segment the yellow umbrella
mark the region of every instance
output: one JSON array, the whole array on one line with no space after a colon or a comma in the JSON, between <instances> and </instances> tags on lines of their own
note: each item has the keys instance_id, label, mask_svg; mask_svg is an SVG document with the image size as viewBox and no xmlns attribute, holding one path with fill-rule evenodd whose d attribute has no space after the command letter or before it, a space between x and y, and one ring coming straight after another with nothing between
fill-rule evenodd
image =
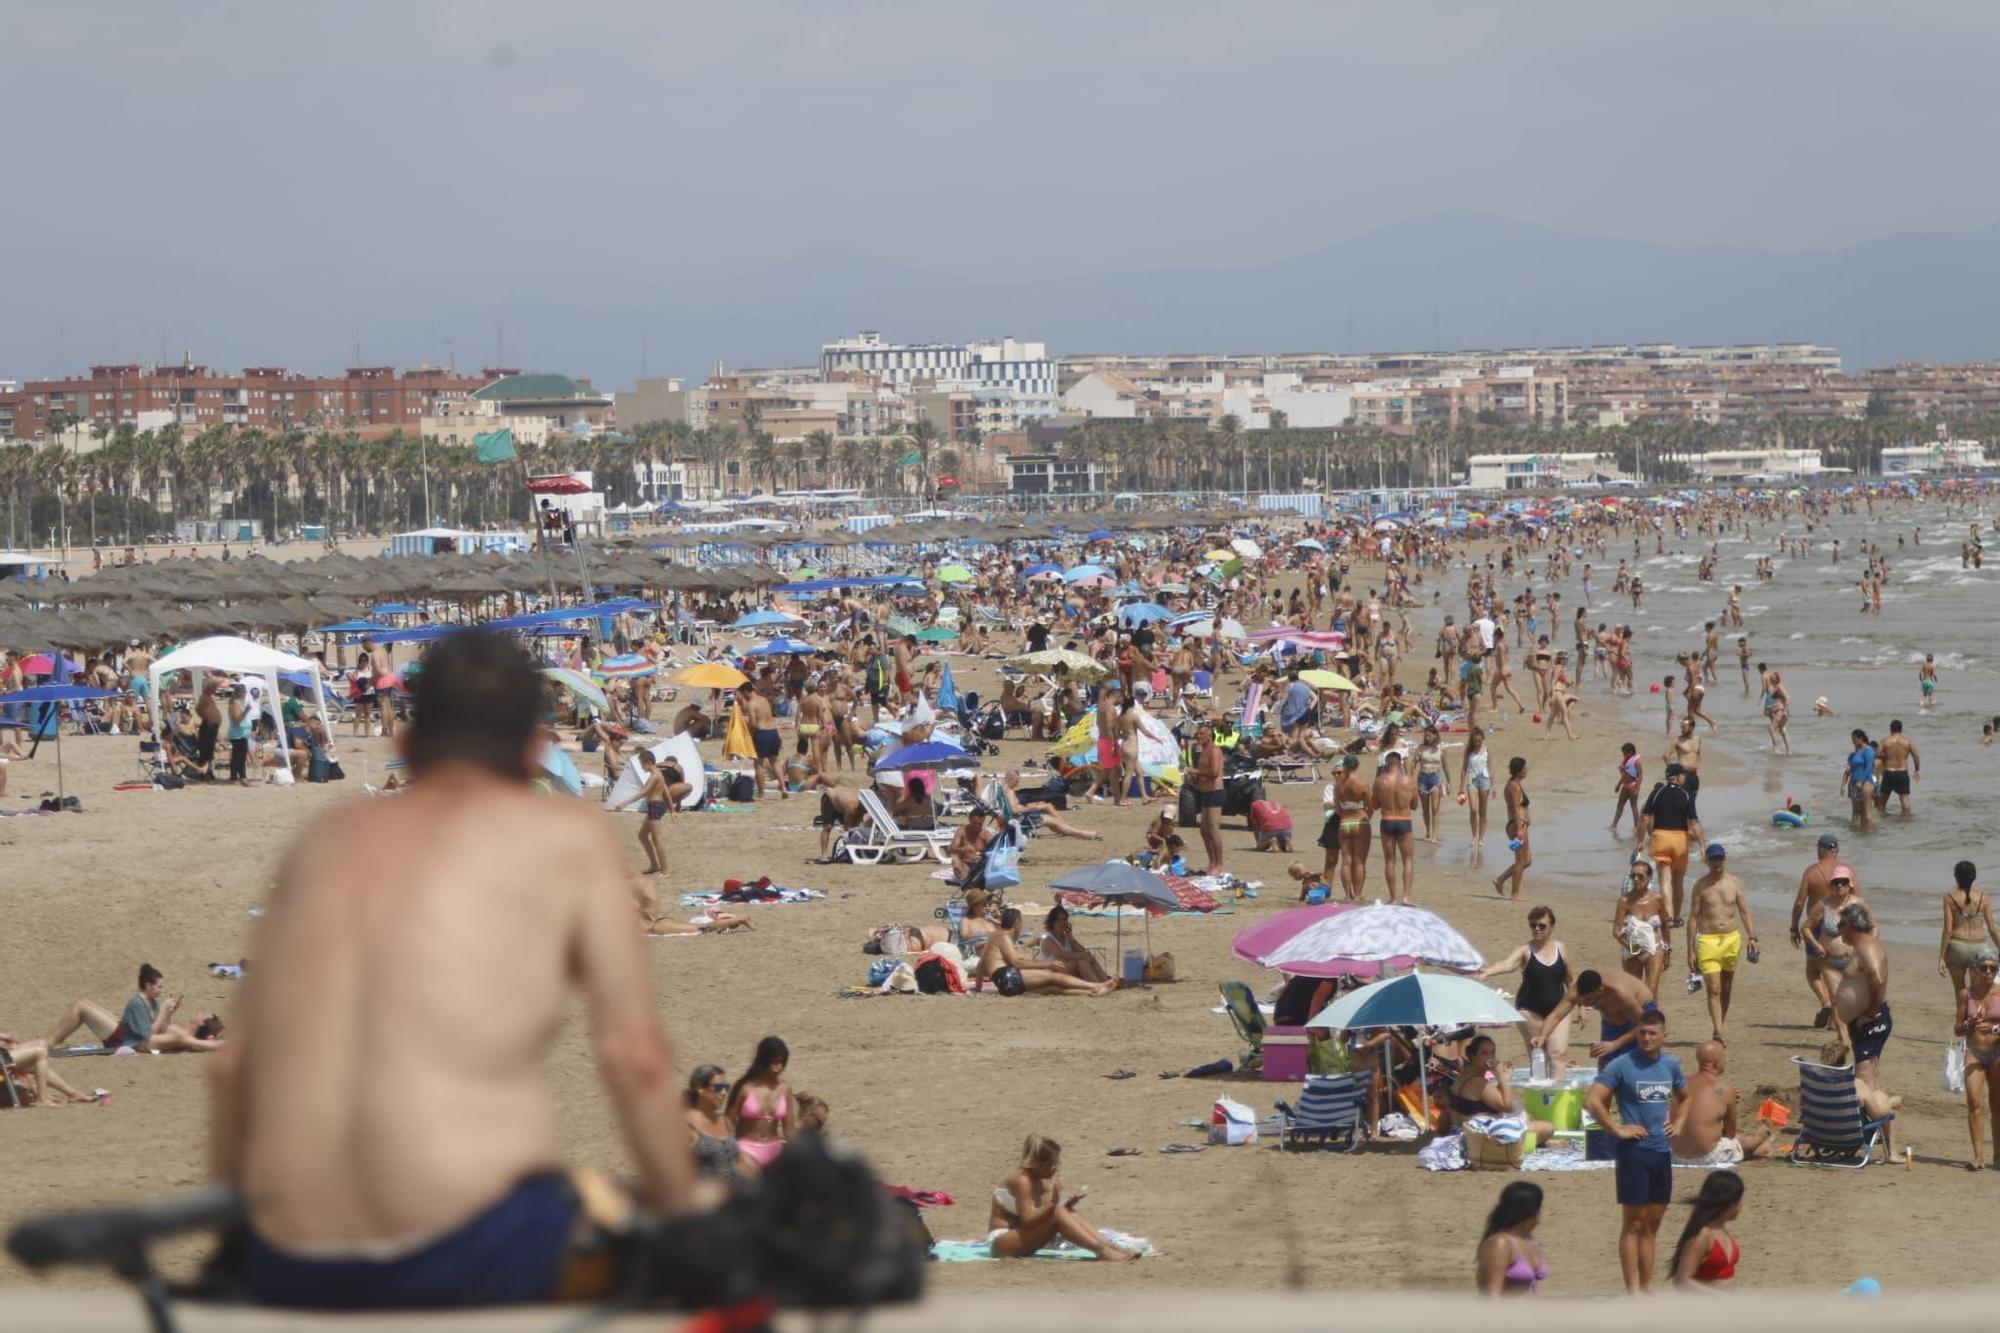
<instances>
[{"instance_id":1,"label":"yellow umbrella","mask_svg":"<svg viewBox=\"0 0 2000 1333\"><path fill-rule=\"evenodd\" d=\"M698 663L672 678L676 683L698 688L731 689L747 683L748 677L737 669L721 662Z\"/></svg>"},{"instance_id":2,"label":"yellow umbrella","mask_svg":"<svg viewBox=\"0 0 2000 1333\"><path fill-rule=\"evenodd\" d=\"M1224 563L1238 558L1238 552L1228 549L1215 549L1206 553L1206 559L1213 562Z\"/></svg>"},{"instance_id":3,"label":"yellow umbrella","mask_svg":"<svg viewBox=\"0 0 2000 1333\"><path fill-rule=\"evenodd\" d=\"M1358 692L1358 687L1351 680L1337 673L1320 669L1302 671L1298 678L1303 682L1317 689L1345 692Z\"/></svg>"}]
</instances>

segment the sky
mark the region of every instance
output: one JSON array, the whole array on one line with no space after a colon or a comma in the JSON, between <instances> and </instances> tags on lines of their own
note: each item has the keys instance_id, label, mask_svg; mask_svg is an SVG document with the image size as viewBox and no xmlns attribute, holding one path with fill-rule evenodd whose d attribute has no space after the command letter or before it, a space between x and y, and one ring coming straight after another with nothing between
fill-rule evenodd
<instances>
[{"instance_id":1,"label":"sky","mask_svg":"<svg viewBox=\"0 0 2000 1333\"><path fill-rule=\"evenodd\" d=\"M2000 4L1960 3L1331 3L745 0L716 5L473 0L166 4L10 6L0 47L0 108L11 189L0 192L0 246L260 266L329 263L389 274L572 273L666 279L741 272L828 246L983 280L1275 260L1413 216L1470 209L1577 231L1659 242L1811 250L1907 230L1964 230L2000 219L2000 175L1983 169L2000 124L2000 85L1987 68L2000 42Z\"/></svg>"}]
</instances>

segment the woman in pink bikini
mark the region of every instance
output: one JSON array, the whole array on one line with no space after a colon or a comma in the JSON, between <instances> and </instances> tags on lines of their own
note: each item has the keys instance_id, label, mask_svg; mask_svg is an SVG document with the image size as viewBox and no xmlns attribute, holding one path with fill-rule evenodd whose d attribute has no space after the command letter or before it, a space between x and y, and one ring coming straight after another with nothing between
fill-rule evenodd
<instances>
[{"instance_id":1,"label":"woman in pink bikini","mask_svg":"<svg viewBox=\"0 0 2000 1333\"><path fill-rule=\"evenodd\" d=\"M783 1078L789 1059L789 1049L781 1038L769 1035L759 1042L748 1070L732 1087L726 1104L728 1117L736 1124L739 1149L762 1168L774 1162L798 1128L798 1111L795 1094Z\"/></svg>"}]
</instances>

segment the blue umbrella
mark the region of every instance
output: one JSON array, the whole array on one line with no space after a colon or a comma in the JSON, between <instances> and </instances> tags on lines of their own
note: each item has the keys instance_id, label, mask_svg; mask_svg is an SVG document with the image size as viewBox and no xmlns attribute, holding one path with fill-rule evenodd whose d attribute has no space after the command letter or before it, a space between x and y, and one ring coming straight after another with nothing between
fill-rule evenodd
<instances>
[{"instance_id":1,"label":"blue umbrella","mask_svg":"<svg viewBox=\"0 0 2000 1333\"><path fill-rule=\"evenodd\" d=\"M376 614L416 614L422 611L423 607L401 603L386 603L376 605L373 609Z\"/></svg>"},{"instance_id":2,"label":"blue umbrella","mask_svg":"<svg viewBox=\"0 0 2000 1333\"><path fill-rule=\"evenodd\" d=\"M584 793L581 778L573 760L567 752L552 744L546 744L539 757L539 765L554 787L566 794L575 796Z\"/></svg>"},{"instance_id":3,"label":"blue umbrella","mask_svg":"<svg viewBox=\"0 0 2000 1333\"><path fill-rule=\"evenodd\" d=\"M1156 907L1171 911L1180 907L1179 901L1161 876L1125 861L1107 861L1070 870L1050 882L1050 889L1087 893L1118 903L1136 903L1144 907ZM1116 954L1122 957L1122 914L1116 918ZM1150 912L1146 917L1147 951L1150 956Z\"/></svg>"},{"instance_id":4,"label":"blue umbrella","mask_svg":"<svg viewBox=\"0 0 2000 1333\"><path fill-rule=\"evenodd\" d=\"M767 626L800 623L800 617L781 612L769 610L759 610L746 613L727 627L733 630L757 628Z\"/></svg>"},{"instance_id":5,"label":"blue umbrella","mask_svg":"<svg viewBox=\"0 0 2000 1333\"><path fill-rule=\"evenodd\" d=\"M1088 533L1085 540L1091 543L1102 541L1108 541L1113 539L1113 535L1109 530L1099 529Z\"/></svg>"},{"instance_id":6,"label":"blue umbrella","mask_svg":"<svg viewBox=\"0 0 2000 1333\"><path fill-rule=\"evenodd\" d=\"M1024 571L1023 578L1033 578L1043 574L1055 573L1059 575L1063 572L1061 564L1043 561L1031 565Z\"/></svg>"},{"instance_id":7,"label":"blue umbrella","mask_svg":"<svg viewBox=\"0 0 2000 1333\"><path fill-rule=\"evenodd\" d=\"M978 769L977 759L959 747L943 741L931 740L899 748L873 763L873 771L927 770L935 771Z\"/></svg>"},{"instance_id":8,"label":"blue umbrella","mask_svg":"<svg viewBox=\"0 0 2000 1333\"><path fill-rule=\"evenodd\" d=\"M370 634L386 632L391 627L360 620L350 620L322 627L317 632L324 634Z\"/></svg>"},{"instance_id":9,"label":"blue umbrella","mask_svg":"<svg viewBox=\"0 0 2000 1333\"><path fill-rule=\"evenodd\" d=\"M1156 603L1142 602L1126 605L1118 610L1118 619L1121 625L1128 626L1140 625L1156 621L1172 619L1175 613L1168 608Z\"/></svg>"},{"instance_id":10,"label":"blue umbrella","mask_svg":"<svg viewBox=\"0 0 2000 1333\"><path fill-rule=\"evenodd\" d=\"M1074 567L1064 574L1064 582L1073 584L1087 578L1098 577L1109 577L1109 573L1100 566L1092 564L1085 564Z\"/></svg>"},{"instance_id":11,"label":"blue umbrella","mask_svg":"<svg viewBox=\"0 0 2000 1333\"><path fill-rule=\"evenodd\" d=\"M743 652L743 657L790 654L803 654L815 651L814 646L806 642L785 637L780 635Z\"/></svg>"},{"instance_id":12,"label":"blue umbrella","mask_svg":"<svg viewBox=\"0 0 2000 1333\"><path fill-rule=\"evenodd\" d=\"M935 704L938 709L957 713L961 706L961 701L949 664L945 662Z\"/></svg>"},{"instance_id":13,"label":"blue umbrella","mask_svg":"<svg viewBox=\"0 0 2000 1333\"><path fill-rule=\"evenodd\" d=\"M0 694L0 704L38 704L48 707L45 719L55 733L58 765L58 800L63 796L63 776L61 731L55 715L55 706L67 702L77 702L115 697L116 691L74 684L46 684Z\"/></svg>"}]
</instances>

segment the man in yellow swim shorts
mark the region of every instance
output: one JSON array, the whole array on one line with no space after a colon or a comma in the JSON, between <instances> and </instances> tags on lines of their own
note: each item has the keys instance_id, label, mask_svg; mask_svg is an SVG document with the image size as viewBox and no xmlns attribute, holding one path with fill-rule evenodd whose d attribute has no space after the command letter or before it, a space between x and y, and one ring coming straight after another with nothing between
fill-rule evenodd
<instances>
[{"instance_id":1,"label":"man in yellow swim shorts","mask_svg":"<svg viewBox=\"0 0 2000 1333\"><path fill-rule=\"evenodd\" d=\"M1735 972L1745 955L1753 964L1760 959L1754 922L1739 879L1726 870L1726 850L1721 843L1710 843L1705 850L1706 873L1693 885L1688 922L1688 955L1698 969L1716 1042L1724 1040L1724 1027L1731 998Z\"/></svg>"}]
</instances>

